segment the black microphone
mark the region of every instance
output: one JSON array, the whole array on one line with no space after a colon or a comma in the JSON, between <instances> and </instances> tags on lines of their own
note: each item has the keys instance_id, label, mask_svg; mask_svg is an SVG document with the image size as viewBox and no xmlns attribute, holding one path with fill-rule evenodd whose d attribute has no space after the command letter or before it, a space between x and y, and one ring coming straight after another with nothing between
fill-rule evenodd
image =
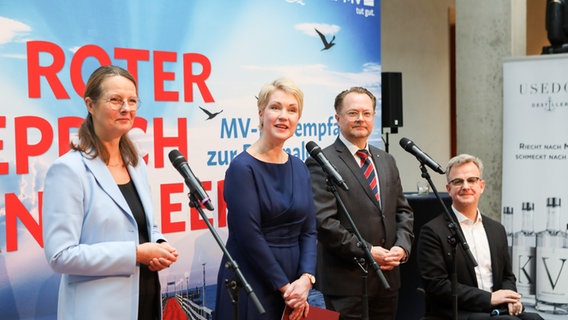
<instances>
[{"instance_id":1,"label":"black microphone","mask_svg":"<svg viewBox=\"0 0 568 320\"><path fill-rule=\"evenodd\" d=\"M349 188L335 168L328 160L323 153L320 147L315 143L315 142L311 141L306 144L306 148L310 155L312 157L316 160L323 169L334 181L338 185L343 189L347 191Z\"/></svg>"},{"instance_id":2,"label":"black microphone","mask_svg":"<svg viewBox=\"0 0 568 320\"><path fill-rule=\"evenodd\" d=\"M188 186L191 192L196 194L197 200L209 210L211 211L215 209L214 208L209 197L203 188L201 183L195 176L189 166L186 160L179 150L173 149L169 154L169 159L173 165L183 177L187 186Z\"/></svg>"},{"instance_id":3,"label":"black microphone","mask_svg":"<svg viewBox=\"0 0 568 320\"><path fill-rule=\"evenodd\" d=\"M414 144L410 139L406 138L402 138L400 141L400 146L408 152L414 155L420 162L425 164L435 171L441 174L445 174L445 170L435 161L431 157L425 153Z\"/></svg>"}]
</instances>

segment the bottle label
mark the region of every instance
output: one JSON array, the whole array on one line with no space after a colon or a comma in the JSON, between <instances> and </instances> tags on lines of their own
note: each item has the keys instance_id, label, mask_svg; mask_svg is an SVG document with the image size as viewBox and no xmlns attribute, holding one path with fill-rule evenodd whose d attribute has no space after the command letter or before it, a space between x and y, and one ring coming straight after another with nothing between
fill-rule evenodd
<instances>
[{"instance_id":1,"label":"bottle label","mask_svg":"<svg viewBox=\"0 0 568 320\"><path fill-rule=\"evenodd\" d=\"M513 271L515 274L518 282L516 283L518 292L523 295L535 295L536 271L536 247L513 246L513 250L512 263Z\"/></svg>"},{"instance_id":2,"label":"bottle label","mask_svg":"<svg viewBox=\"0 0 568 320\"><path fill-rule=\"evenodd\" d=\"M568 303L568 249L562 248L539 247L537 251L537 256L536 265L537 269L536 288L536 292L537 300L547 303L564 304Z\"/></svg>"}]
</instances>

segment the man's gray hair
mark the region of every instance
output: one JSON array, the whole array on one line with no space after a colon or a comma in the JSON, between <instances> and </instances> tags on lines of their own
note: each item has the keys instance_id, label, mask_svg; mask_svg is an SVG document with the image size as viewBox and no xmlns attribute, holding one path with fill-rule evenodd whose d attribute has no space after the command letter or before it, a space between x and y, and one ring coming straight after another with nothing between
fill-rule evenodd
<instances>
[{"instance_id":1,"label":"man's gray hair","mask_svg":"<svg viewBox=\"0 0 568 320\"><path fill-rule=\"evenodd\" d=\"M449 173L450 174L451 167L457 166L468 163L474 163L478 168L480 173L480 177L478 178L483 178L483 164L481 160L479 158L472 155L466 154L460 154L450 159L447 165L446 170L446 176L448 183L450 179Z\"/></svg>"}]
</instances>

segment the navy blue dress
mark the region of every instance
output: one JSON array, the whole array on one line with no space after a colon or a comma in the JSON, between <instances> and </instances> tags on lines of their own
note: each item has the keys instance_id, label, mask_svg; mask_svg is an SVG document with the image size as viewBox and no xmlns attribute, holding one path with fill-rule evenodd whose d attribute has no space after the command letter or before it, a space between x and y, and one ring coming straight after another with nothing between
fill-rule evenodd
<instances>
[{"instance_id":1,"label":"navy blue dress","mask_svg":"<svg viewBox=\"0 0 568 320\"><path fill-rule=\"evenodd\" d=\"M228 226L229 234L226 246L231 256L237 263L241 271L266 310L266 314L261 316L245 291L241 288L238 299L239 320L252 319L280 319L285 306L279 288L295 280L304 272L315 274L316 256L316 224L310 174L306 166L299 158L289 155L288 161L283 164L266 163L258 160L246 152L242 152L231 163L225 175L224 196L228 210ZM225 279L233 280L234 272L230 269L225 268L226 257L223 257L218 274L216 299L215 320L235 320L233 303L225 285Z\"/></svg>"}]
</instances>

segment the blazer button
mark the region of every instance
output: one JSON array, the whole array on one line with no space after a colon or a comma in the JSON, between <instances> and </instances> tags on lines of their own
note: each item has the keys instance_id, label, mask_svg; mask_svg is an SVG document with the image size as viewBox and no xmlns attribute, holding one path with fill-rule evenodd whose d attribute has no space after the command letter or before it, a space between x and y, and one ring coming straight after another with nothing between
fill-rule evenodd
<instances>
[{"instance_id":1,"label":"blazer button","mask_svg":"<svg viewBox=\"0 0 568 320\"><path fill-rule=\"evenodd\" d=\"M381 246L385 244L385 240L383 237L380 241Z\"/></svg>"}]
</instances>

